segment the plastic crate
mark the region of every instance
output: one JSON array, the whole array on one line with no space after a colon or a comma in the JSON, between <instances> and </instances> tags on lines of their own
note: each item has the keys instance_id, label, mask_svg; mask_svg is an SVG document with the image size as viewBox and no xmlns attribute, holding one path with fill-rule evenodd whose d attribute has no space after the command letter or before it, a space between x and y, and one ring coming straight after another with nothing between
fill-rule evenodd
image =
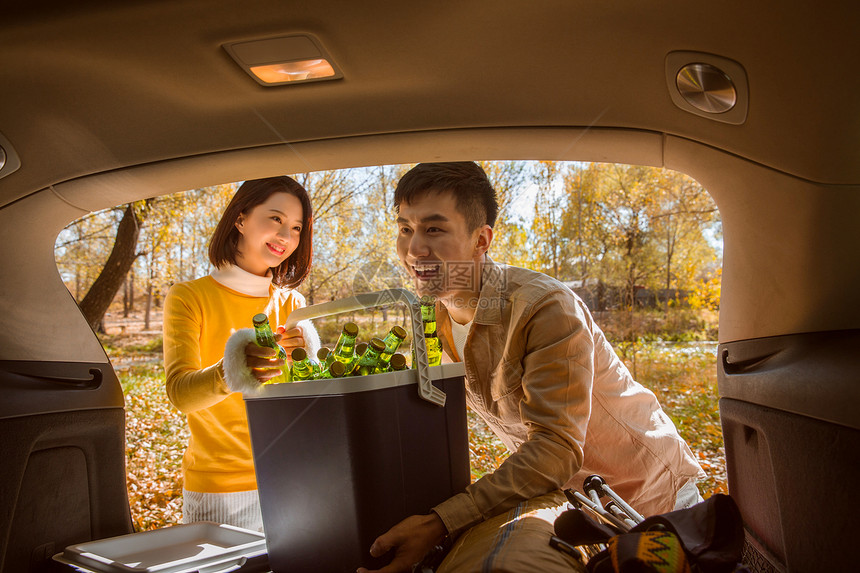
<instances>
[{"instance_id":1,"label":"plastic crate","mask_svg":"<svg viewBox=\"0 0 860 573\"><path fill-rule=\"evenodd\" d=\"M265 566L266 552L265 542L261 533L212 522L198 522L191 524L180 525L72 545L52 558L56 561L69 565L80 571L89 571L103 573L228 573L246 570L245 565L252 561L259 561Z\"/></svg>"}]
</instances>

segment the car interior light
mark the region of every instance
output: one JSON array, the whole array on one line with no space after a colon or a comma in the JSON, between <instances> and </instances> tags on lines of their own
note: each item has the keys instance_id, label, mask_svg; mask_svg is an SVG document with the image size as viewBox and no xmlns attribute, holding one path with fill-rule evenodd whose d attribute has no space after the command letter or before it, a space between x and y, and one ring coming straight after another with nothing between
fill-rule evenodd
<instances>
[{"instance_id":1,"label":"car interior light","mask_svg":"<svg viewBox=\"0 0 860 573\"><path fill-rule=\"evenodd\" d=\"M665 62L666 84L673 103L679 108L690 113L719 122L741 126L746 120L749 103L749 87L746 72L741 64L733 60L705 52L676 51L667 54Z\"/></svg>"},{"instance_id":2,"label":"car interior light","mask_svg":"<svg viewBox=\"0 0 860 573\"><path fill-rule=\"evenodd\" d=\"M257 66L253 66L249 69L256 77L267 84L279 84L286 81L291 82L332 77L336 73L328 61L324 59L314 59Z\"/></svg>"},{"instance_id":3,"label":"car interior light","mask_svg":"<svg viewBox=\"0 0 860 573\"><path fill-rule=\"evenodd\" d=\"M729 111L737 101L737 93L731 78L718 68L709 64L701 63L693 63L685 66L679 71L676 77L677 88L688 103L701 110L710 113L723 113Z\"/></svg>"},{"instance_id":4,"label":"car interior light","mask_svg":"<svg viewBox=\"0 0 860 573\"><path fill-rule=\"evenodd\" d=\"M223 46L230 56L258 83L267 87L287 84L338 79L344 76L318 40L313 36L306 34L295 34L281 37L230 43Z\"/></svg>"},{"instance_id":5,"label":"car interior light","mask_svg":"<svg viewBox=\"0 0 860 573\"><path fill-rule=\"evenodd\" d=\"M20 168L21 164L20 160L14 148L9 140L4 137L2 133L0 133L0 180Z\"/></svg>"}]
</instances>

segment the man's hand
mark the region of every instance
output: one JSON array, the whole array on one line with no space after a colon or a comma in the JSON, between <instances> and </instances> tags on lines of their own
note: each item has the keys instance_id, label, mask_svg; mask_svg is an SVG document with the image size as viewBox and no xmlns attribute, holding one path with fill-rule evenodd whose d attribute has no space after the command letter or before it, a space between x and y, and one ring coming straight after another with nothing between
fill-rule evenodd
<instances>
[{"instance_id":1,"label":"man's hand","mask_svg":"<svg viewBox=\"0 0 860 573\"><path fill-rule=\"evenodd\" d=\"M434 512L427 515L414 515L405 519L393 527L387 532L376 539L370 549L370 554L374 557L379 557L394 549L394 556L390 564L377 571L369 571L365 568L359 568L357 573L396 573L411 572L414 564L418 563L433 547L441 543L447 533L445 526L440 517Z\"/></svg>"}]
</instances>

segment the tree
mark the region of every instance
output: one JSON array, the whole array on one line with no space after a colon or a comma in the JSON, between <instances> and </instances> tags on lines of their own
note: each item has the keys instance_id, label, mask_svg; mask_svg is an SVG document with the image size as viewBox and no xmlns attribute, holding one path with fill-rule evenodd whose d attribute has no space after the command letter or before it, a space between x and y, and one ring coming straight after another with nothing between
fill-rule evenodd
<instances>
[{"instance_id":1,"label":"tree","mask_svg":"<svg viewBox=\"0 0 860 573\"><path fill-rule=\"evenodd\" d=\"M491 253L501 261L540 270L564 280L581 279L624 288L626 306L631 309L639 287L668 291L685 290L695 304L714 309L719 303L719 254L713 244L721 232L718 212L707 192L693 180L672 171L646 167L603 164L507 161L480 162L495 187L500 208ZM125 284L123 312L131 312L135 291L147 293L147 318L171 283L202 277L209 272L208 241L238 184L226 184L170 195L85 216L60 232L55 248L59 272L77 300L86 292L81 308L96 330L118 289ZM311 304L371 290L409 285L397 262L393 216L393 189L411 164L297 174L295 178L308 189L314 209L314 265L301 290ZM525 199L534 193L535 202L524 207Z\"/></svg>"},{"instance_id":2,"label":"tree","mask_svg":"<svg viewBox=\"0 0 860 573\"><path fill-rule=\"evenodd\" d=\"M312 269L301 288L309 304L340 298L352 292L347 293L350 272L365 259L364 240L366 228L356 204L362 191L367 188L367 181L362 179L357 170L340 170L297 174L293 176L308 192L314 212L314 249Z\"/></svg>"},{"instance_id":3,"label":"tree","mask_svg":"<svg viewBox=\"0 0 860 573\"><path fill-rule=\"evenodd\" d=\"M716 252L704 234L708 228L719 223L717 208L708 193L692 179L674 171L649 167L602 164L591 164L569 168L564 179L569 204L564 219L568 233L575 229L575 238L571 238L576 264L581 278L593 276L608 284L624 285L624 301L627 308L632 308L637 288L647 287L656 291L662 291L668 309L668 294L672 291L695 289L704 269L712 267Z\"/></svg>"},{"instance_id":4,"label":"tree","mask_svg":"<svg viewBox=\"0 0 860 573\"><path fill-rule=\"evenodd\" d=\"M144 278L145 305L144 320L144 329L150 329L153 311L159 307L163 295L173 283L198 278L205 275L211 270L208 255L208 244L226 206L236 192L238 184L224 184L163 196L150 200L146 223L141 230L140 244L145 245L145 250L137 260L138 269ZM135 274L133 268L129 278Z\"/></svg>"},{"instance_id":5,"label":"tree","mask_svg":"<svg viewBox=\"0 0 860 573\"><path fill-rule=\"evenodd\" d=\"M568 259L567 252L567 241L562 232L561 224L563 212L566 208L566 198L559 185L559 179L563 165L553 161L540 161L535 167L532 178L537 187L537 192L531 229L533 242L534 264L536 268L556 278L563 279L562 272Z\"/></svg>"},{"instance_id":6,"label":"tree","mask_svg":"<svg viewBox=\"0 0 860 573\"><path fill-rule=\"evenodd\" d=\"M125 209L124 207L91 213L71 223L59 234L55 246L55 254L59 271L75 300L80 301L103 267L115 240L117 226Z\"/></svg>"},{"instance_id":7,"label":"tree","mask_svg":"<svg viewBox=\"0 0 860 573\"><path fill-rule=\"evenodd\" d=\"M718 211L711 198L704 189L693 180L679 173L667 170L661 170L658 176L658 186L655 190L655 209L651 222L655 236L660 238L665 264L663 285L667 293L674 289L692 289L700 271L713 255L712 248L707 244L702 231L717 217ZM669 297L665 297L665 308L668 312Z\"/></svg>"},{"instance_id":8,"label":"tree","mask_svg":"<svg viewBox=\"0 0 860 573\"><path fill-rule=\"evenodd\" d=\"M479 163L486 173L496 192L499 210L494 230L494 235L489 256L519 267L528 265L531 259L530 249L528 247L528 234L523 217L516 210L516 206L524 194L529 174L529 164L522 161L484 161Z\"/></svg>"},{"instance_id":9,"label":"tree","mask_svg":"<svg viewBox=\"0 0 860 573\"><path fill-rule=\"evenodd\" d=\"M584 282L590 279L607 253L607 229L601 216L600 201L600 190L598 186L600 175L592 166L573 163L562 174L563 189L567 197L567 207L562 216L562 235L568 243L571 260L570 264L572 277Z\"/></svg>"},{"instance_id":10,"label":"tree","mask_svg":"<svg viewBox=\"0 0 860 573\"><path fill-rule=\"evenodd\" d=\"M140 228L146 213L147 201L126 205L122 218L117 228L116 237L112 250L102 270L79 305L82 313L90 326L97 331L104 331L102 323L105 314L117 292L122 285L128 272L137 256L136 252Z\"/></svg>"}]
</instances>

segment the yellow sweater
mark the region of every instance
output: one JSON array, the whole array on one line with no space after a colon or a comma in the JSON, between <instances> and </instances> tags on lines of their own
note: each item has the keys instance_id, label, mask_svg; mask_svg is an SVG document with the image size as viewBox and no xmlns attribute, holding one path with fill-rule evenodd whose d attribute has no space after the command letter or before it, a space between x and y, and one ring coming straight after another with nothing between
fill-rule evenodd
<instances>
[{"instance_id":1,"label":"yellow sweater","mask_svg":"<svg viewBox=\"0 0 860 573\"><path fill-rule=\"evenodd\" d=\"M167 394L173 405L186 414L191 435L183 460L184 489L197 492L220 493L252 490L257 489L246 412L241 393L229 391L225 383L221 364L227 339L237 330L252 327L252 316L265 311L269 297L250 296L226 287L209 276L174 285L166 297L164 311L164 360ZM293 309L304 306L304 298L298 293L292 291L278 313L281 324ZM275 311L268 318L275 329Z\"/></svg>"}]
</instances>

